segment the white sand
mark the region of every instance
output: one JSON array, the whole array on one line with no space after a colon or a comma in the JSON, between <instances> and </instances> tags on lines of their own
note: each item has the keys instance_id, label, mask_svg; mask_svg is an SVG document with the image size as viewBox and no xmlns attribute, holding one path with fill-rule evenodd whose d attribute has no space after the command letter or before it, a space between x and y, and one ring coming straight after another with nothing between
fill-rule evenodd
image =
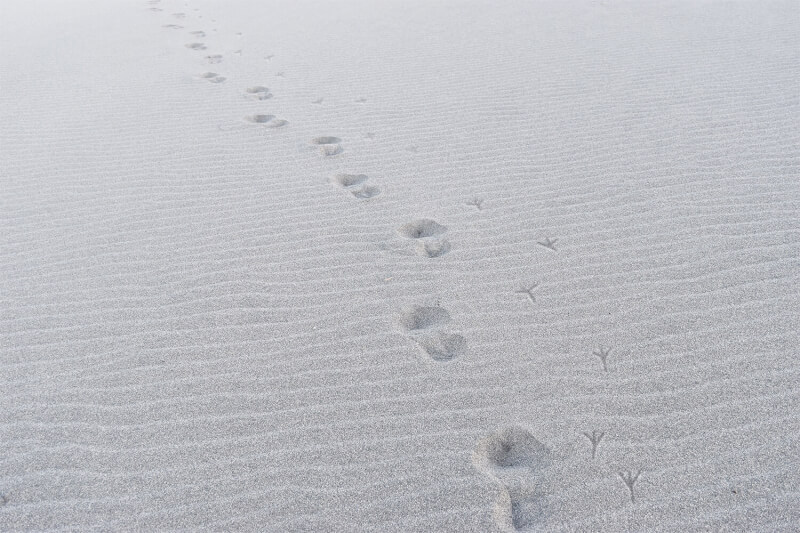
<instances>
[{"instance_id":1,"label":"white sand","mask_svg":"<svg viewBox=\"0 0 800 533\"><path fill-rule=\"evenodd\" d=\"M427 532L546 531L792 531L800 525L800 10L798 2L322 1L77 1L3 0L0 6L1 345L0 530Z\"/></svg>"}]
</instances>

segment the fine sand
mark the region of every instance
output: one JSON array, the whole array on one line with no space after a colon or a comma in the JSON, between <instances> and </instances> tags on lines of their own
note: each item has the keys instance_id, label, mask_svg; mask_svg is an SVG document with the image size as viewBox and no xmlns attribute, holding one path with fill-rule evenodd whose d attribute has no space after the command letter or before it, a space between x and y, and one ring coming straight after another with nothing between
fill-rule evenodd
<instances>
[{"instance_id":1,"label":"fine sand","mask_svg":"<svg viewBox=\"0 0 800 533\"><path fill-rule=\"evenodd\" d=\"M800 2L762 1L225 0L1 0L0 5L0 391L0 531L514 532L519 531L797 531L800 515Z\"/></svg>"}]
</instances>

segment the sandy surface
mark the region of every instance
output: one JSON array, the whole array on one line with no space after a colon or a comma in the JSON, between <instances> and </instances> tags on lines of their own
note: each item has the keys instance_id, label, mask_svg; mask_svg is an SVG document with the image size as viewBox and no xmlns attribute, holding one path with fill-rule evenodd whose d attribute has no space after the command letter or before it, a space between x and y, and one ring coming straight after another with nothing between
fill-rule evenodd
<instances>
[{"instance_id":1,"label":"sandy surface","mask_svg":"<svg viewBox=\"0 0 800 533\"><path fill-rule=\"evenodd\" d=\"M798 2L321 1L3 1L0 7L0 364L0 530L426 532L565 531L792 531L800 524L800 83L800 10Z\"/></svg>"}]
</instances>

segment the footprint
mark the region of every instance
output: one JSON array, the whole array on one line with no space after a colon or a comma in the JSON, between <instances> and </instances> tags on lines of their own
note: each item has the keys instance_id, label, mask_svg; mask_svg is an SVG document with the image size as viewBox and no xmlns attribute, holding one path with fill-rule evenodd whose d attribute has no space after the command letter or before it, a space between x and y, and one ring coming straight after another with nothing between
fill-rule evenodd
<instances>
[{"instance_id":1,"label":"footprint","mask_svg":"<svg viewBox=\"0 0 800 533\"><path fill-rule=\"evenodd\" d=\"M222 83L227 79L223 76L221 76L216 73L212 72L206 72L202 74L201 73L200 77L207 80L212 83Z\"/></svg>"},{"instance_id":2,"label":"footprint","mask_svg":"<svg viewBox=\"0 0 800 533\"><path fill-rule=\"evenodd\" d=\"M380 188L365 183L369 178L363 174L338 174L331 179L336 184L348 190L354 197L361 199L366 199L374 197L381 193Z\"/></svg>"},{"instance_id":3,"label":"footprint","mask_svg":"<svg viewBox=\"0 0 800 533\"><path fill-rule=\"evenodd\" d=\"M258 100L265 100L273 97L272 93L271 93L269 88L261 86L254 86L246 89L246 95L250 98Z\"/></svg>"},{"instance_id":4,"label":"footprint","mask_svg":"<svg viewBox=\"0 0 800 533\"><path fill-rule=\"evenodd\" d=\"M198 31L193 31L189 32L190 34L198 38L202 38L206 36L206 34L205 32L201 30L196 30Z\"/></svg>"},{"instance_id":5,"label":"footprint","mask_svg":"<svg viewBox=\"0 0 800 533\"><path fill-rule=\"evenodd\" d=\"M288 124L288 121L281 119L277 119L274 115L264 114L256 114L245 117L246 121L256 124L262 124L268 127L275 128L283 127Z\"/></svg>"},{"instance_id":6,"label":"footprint","mask_svg":"<svg viewBox=\"0 0 800 533\"><path fill-rule=\"evenodd\" d=\"M451 245L449 241L445 239L437 239L435 240L429 240L419 241L416 245L416 254L422 256L432 258L441 256L447 253L451 250Z\"/></svg>"},{"instance_id":7,"label":"footprint","mask_svg":"<svg viewBox=\"0 0 800 533\"><path fill-rule=\"evenodd\" d=\"M430 219L417 219L398 227L397 232L400 236L417 241L415 245L415 253L421 256L430 258L439 257L449 252L452 247L449 241L444 238L434 238L444 234L448 228Z\"/></svg>"},{"instance_id":8,"label":"footprint","mask_svg":"<svg viewBox=\"0 0 800 533\"><path fill-rule=\"evenodd\" d=\"M277 117L274 116L276 115L256 114L245 117L246 120L253 123L264 124L268 123Z\"/></svg>"},{"instance_id":9,"label":"footprint","mask_svg":"<svg viewBox=\"0 0 800 533\"><path fill-rule=\"evenodd\" d=\"M222 62L224 56L217 54L213 55L206 56L206 58L210 64L217 64Z\"/></svg>"},{"instance_id":10,"label":"footprint","mask_svg":"<svg viewBox=\"0 0 800 533\"><path fill-rule=\"evenodd\" d=\"M403 310L399 317L399 322L404 328L410 332L416 332L437 327L450 322L451 318L448 312L443 308L436 306L421 306L415 305Z\"/></svg>"},{"instance_id":11,"label":"footprint","mask_svg":"<svg viewBox=\"0 0 800 533\"><path fill-rule=\"evenodd\" d=\"M539 441L527 430L519 426L510 426L479 441L473 454L473 463L478 470L498 481L508 484L516 479L530 479L549 465L551 455L547 447Z\"/></svg>"},{"instance_id":12,"label":"footprint","mask_svg":"<svg viewBox=\"0 0 800 533\"><path fill-rule=\"evenodd\" d=\"M322 136L312 139L312 144L319 146L322 155L327 156L334 156L343 152L343 150L339 143L341 143L341 138L330 136Z\"/></svg>"},{"instance_id":13,"label":"footprint","mask_svg":"<svg viewBox=\"0 0 800 533\"><path fill-rule=\"evenodd\" d=\"M184 45L186 47L193 50L204 50L207 48L205 44L201 43L188 43Z\"/></svg>"},{"instance_id":14,"label":"footprint","mask_svg":"<svg viewBox=\"0 0 800 533\"><path fill-rule=\"evenodd\" d=\"M336 183L343 187L347 188L359 185L364 183L369 178L363 174L337 174L333 179Z\"/></svg>"},{"instance_id":15,"label":"footprint","mask_svg":"<svg viewBox=\"0 0 800 533\"><path fill-rule=\"evenodd\" d=\"M426 353L435 361L448 361L463 354L466 350L467 346L466 340L462 335L438 332L415 339L415 340Z\"/></svg>"},{"instance_id":16,"label":"footprint","mask_svg":"<svg viewBox=\"0 0 800 533\"><path fill-rule=\"evenodd\" d=\"M414 305L403 310L398 317L398 322L427 355L435 361L441 362L448 361L463 354L467 347L466 339L462 335L440 331L440 328L449 323L451 318L447 310L438 306L424 306Z\"/></svg>"},{"instance_id":17,"label":"footprint","mask_svg":"<svg viewBox=\"0 0 800 533\"><path fill-rule=\"evenodd\" d=\"M322 137L317 137L312 140L312 143L318 145L331 145L340 143L341 139L337 137L329 136L320 136Z\"/></svg>"},{"instance_id":18,"label":"footprint","mask_svg":"<svg viewBox=\"0 0 800 533\"><path fill-rule=\"evenodd\" d=\"M181 19L185 18L185 13L180 12L178 13L173 13L172 16L176 18Z\"/></svg>"},{"instance_id":19,"label":"footprint","mask_svg":"<svg viewBox=\"0 0 800 533\"><path fill-rule=\"evenodd\" d=\"M430 219L417 219L401 226L397 231L401 236L412 239L417 239L431 237L445 233L448 228Z\"/></svg>"},{"instance_id":20,"label":"footprint","mask_svg":"<svg viewBox=\"0 0 800 533\"><path fill-rule=\"evenodd\" d=\"M312 101L312 104L321 105L323 102L323 98L319 98L316 100Z\"/></svg>"},{"instance_id":21,"label":"footprint","mask_svg":"<svg viewBox=\"0 0 800 533\"><path fill-rule=\"evenodd\" d=\"M534 488L522 487L503 488L494 508L494 518L501 530L509 532L525 532L540 531L546 519L546 494Z\"/></svg>"},{"instance_id":22,"label":"footprint","mask_svg":"<svg viewBox=\"0 0 800 533\"><path fill-rule=\"evenodd\" d=\"M551 460L551 451L527 430L519 426L510 426L478 441L472 457L474 467L501 485L501 493L495 505L493 515L497 524L502 530L512 532L538 531L545 523L547 516L547 484L543 475Z\"/></svg>"},{"instance_id":23,"label":"footprint","mask_svg":"<svg viewBox=\"0 0 800 533\"><path fill-rule=\"evenodd\" d=\"M173 24L169 24L165 25L162 25L163 28L176 29L182 29L183 27L184 26Z\"/></svg>"},{"instance_id":24,"label":"footprint","mask_svg":"<svg viewBox=\"0 0 800 533\"><path fill-rule=\"evenodd\" d=\"M366 185L358 189L351 191L353 195L357 198L362 199L366 199L371 198L377 196L381 193L381 189L375 186Z\"/></svg>"}]
</instances>

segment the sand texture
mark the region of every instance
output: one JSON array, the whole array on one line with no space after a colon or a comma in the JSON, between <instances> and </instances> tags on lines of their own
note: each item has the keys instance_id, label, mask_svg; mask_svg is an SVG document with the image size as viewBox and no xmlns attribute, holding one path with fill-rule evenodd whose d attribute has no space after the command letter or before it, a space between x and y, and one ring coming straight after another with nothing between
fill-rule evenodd
<instances>
[{"instance_id":1,"label":"sand texture","mask_svg":"<svg viewBox=\"0 0 800 533\"><path fill-rule=\"evenodd\" d=\"M0 360L0 531L563 532L798 531L800 515L800 2L762 1L281 0L1 0L0 5Z\"/></svg>"}]
</instances>

